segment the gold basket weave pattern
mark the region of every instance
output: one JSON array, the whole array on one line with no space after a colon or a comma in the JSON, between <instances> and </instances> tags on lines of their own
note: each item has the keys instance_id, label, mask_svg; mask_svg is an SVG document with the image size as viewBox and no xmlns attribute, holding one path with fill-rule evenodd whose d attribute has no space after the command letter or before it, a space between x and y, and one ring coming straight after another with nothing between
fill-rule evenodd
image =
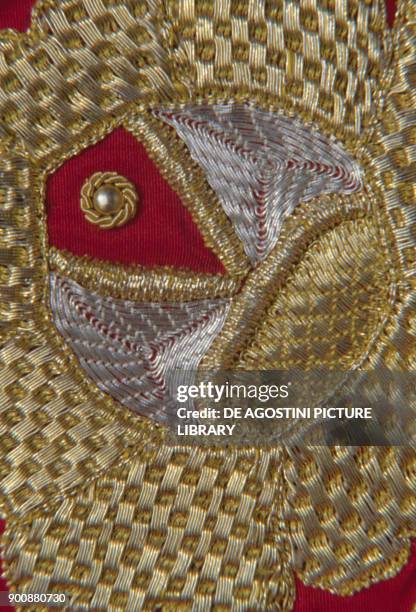
<instances>
[{"instance_id":1,"label":"gold basket weave pattern","mask_svg":"<svg viewBox=\"0 0 416 612\"><path fill-rule=\"evenodd\" d=\"M60 164L119 125L139 125L145 109L194 103L244 102L298 116L313 128L338 139L363 166L368 206L360 198L337 202L325 218L317 214L317 203L308 203L288 221L286 251L277 250L235 300L230 323L206 363L227 362L253 364L255 346L248 343L249 334L236 338L233 331L240 320L256 335L259 328L251 306L261 314L272 307L288 309L286 347L296 338L291 297L279 288L296 288L304 298L312 285L318 293L330 276L339 280L340 270L326 265L341 244L362 242L356 258L364 271L371 251L378 268L370 273L374 299L361 328L352 329L353 351L333 350L331 366L349 367L351 358L366 367L382 366L405 370L416 368L415 273L416 269L414 123L415 5L409 1L401 1L394 33L386 33L383 2L327 0L280 1L145 0L49 0L37 2L30 31L23 35L7 31L0 36L0 172L0 435L1 469L0 498L9 525L4 539L7 576L12 590L31 592L41 587L68 591L79 605L128 610L130 589L146 609L190 609L192 604L219 609L290 609L295 598L291 565L305 582L346 595L397 572L408 557L408 538L415 533L416 460L413 451L404 448L322 449L286 452L280 449L210 450L163 448L163 432L159 426L132 416L90 383L51 323L47 303L49 259L44 204L45 180ZM230 228L213 201L213 227L227 237ZM146 144L153 158L160 159L164 136L150 136ZM365 275L354 279L356 304L366 292ZM272 355L277 368L291 367L293 354ZM326 301L335 321L343 302L329 294ZM234 272L237 249L230 237L232 255L221 258ZM276 277L275 262L286 265L284 278ZM271 354L263 337L262 358L266 364ZM207 216L206 208L191 210L199 221ZM308 363L303 343L294 357Z\"/></svg>"}]
</instances>

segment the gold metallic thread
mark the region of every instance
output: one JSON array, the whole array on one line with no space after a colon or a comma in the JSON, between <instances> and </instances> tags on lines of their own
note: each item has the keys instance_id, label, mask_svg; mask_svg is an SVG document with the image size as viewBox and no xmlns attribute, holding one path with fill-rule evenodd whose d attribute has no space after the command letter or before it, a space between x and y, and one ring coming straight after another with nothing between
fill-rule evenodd
<instances>
[{"instance_id":1,"label":"gold metallic thread","mask_svg":"<svg viewBox=\"0 0 416 612\"><path fill-rule=\"evenodd\" d=\"M240 284L232 278L221 275L199 274L167 267L149 268L137 266L128 267L101 261L88 257L79 257L52 247L49 251L49 260L50 268L64 276L69 276L85 288L95 292L104 297L106 296L137 301L160 302L171 302L223 297L231 297L238 292Z\"/></svg>"},{"instance_id":2,"label":"gold metallic thread","mask_svg":"<svg viewBox=\"0 0 416 612\"><path fill-rule=\"evenodd\" d=\"M0 397L1 504L9 525L4 538L6 574L12 591L33 592L40 581L55 591L68 591L76 603L94 607L104 597L106 610L125 610L130 596L139 597L144 609L189 609L191 600L206 608L230 609L230 598L239 609L290 609L295 598L291 565L304 582L346 595L398 572L408 557L409 537L415 534L416 457L411 448L329 448L286 452L278 449L172 449L163 445L163 431L151 422L133 416L92 385L50 321L48 306L48 266L67 266L72 257L48 249L44 205L46 177L68 159L123 124L143 141L169 181L179 169L177 189L181 196L190 189L185 173L199 171L174 136L149 119L148 109L196 103L244 102L298 117L313 128L338 139L364 167L371 209L345 201L325 218L312 202L287 221L295 235L281 234L290 241L282 256L271 254L269 272L249 275L244 295L233 297L233 311L215 359L249 364L256 334L262 333L261 317L243 318L245 300L251 291L257 313L270 313L270 307L289 309L286 346L297 337L288 288L317 273L322 281L341 243L355 247L359 235L374 251L379 240L372 286L376 289L364 329L353 328L353 352L332 352L334 368L364 357L367 367L381 365L404 370L416 367L414 197L416 180L412 153L414 108L415 6L410 0L400 2L393 36L386 30L384 1L323 2L182 0L128 1L97 3L69 0L37 2L28 34L5 31L0 37L0 167L3 174L0 196ZM232 278L243 279L251 269L223 211L200 173L198 204L184 198L208 245L215 250ZM98 289L109 293L129 271L122 268L113 283L112 266L92 264L90 278L78 260L75 272ZM137 290L148 296L158 287L158 273ZM208 282L190 280L182 295ZM385 270L389 277L383 290L377 277ZM307 345L300 345L303 363L307 363ZM354 291L365 282L357 277Z\"/></svg>"},{"instance_id":3,"label":"gold metallic thread","mask_svg":"<svg viewBox=\"0 0 416 612\"><path fill-rule=\"evenodd\" d=\"M103 229L111 229L123 226L136 216L138 204L138 195L135 186L128 180L114 172L97 172L87 179L81 190L81 209L87 221ZM101 195L107 196L114 195L117 199L116 205L113 210L107 210L100 206L97 198Z\"/></svg>"}]
</instances>

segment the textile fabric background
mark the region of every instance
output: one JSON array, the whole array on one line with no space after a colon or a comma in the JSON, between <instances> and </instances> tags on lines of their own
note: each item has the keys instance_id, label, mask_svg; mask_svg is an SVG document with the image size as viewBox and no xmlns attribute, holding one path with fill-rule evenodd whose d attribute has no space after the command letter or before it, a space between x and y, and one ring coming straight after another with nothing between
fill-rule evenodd
<instances>
[{"instance_id":1,"label":"textile fabric background","mask_svg":"<svg viewBox=\"0 0 416 612\"><path fill-rule=\"evenodd\" d=\"M202 272L221 273L223 269L219 261L205 246L189 215L180 204L177 197L164 182L140 145L135 144L126 133L118 133L103 143L68 163L56 173L48 187L48 198L50 215L49 228L52 243L61 248L71 246L73 251L81 255L83 250L96 257L118 260L124 263L136 263L144 265L170 265L189 268ZM84 175L89 176L91 171L118 170L123 174L130 173L132 180L138 181L136 174L139 168L141 173L142 202L144 210L139 228L134 225L118 234L107 234L106 239L114 242L103 242L103 234L94 227L86 228L84 234L80 232L78 199L79 183ZM305 586L298 580L295 612L376 612L410 612L416 601L416 544L414 544L410 561L395 578L384 581L347 598L336 596L321 590ZM0 28L14 28L23 32L29 27L31 10L35 0L0 0ZM394 20L395 0L387 0L387 9L390 26ZM0 579L0 590L7 590L6 582ZM14 609L2 607L4 611Z\"/></svg>"}]
</instances>

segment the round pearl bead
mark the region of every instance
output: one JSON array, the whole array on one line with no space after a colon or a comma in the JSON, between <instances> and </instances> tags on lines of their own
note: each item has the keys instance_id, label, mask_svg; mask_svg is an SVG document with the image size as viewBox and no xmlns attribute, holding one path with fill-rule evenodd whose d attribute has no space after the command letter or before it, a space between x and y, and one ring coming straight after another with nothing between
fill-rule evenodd
<instances>
[{"instance_id":1,"label":"round pearl bead","mask_svg":"<svg viewBox=\"0 0 416 612\"><path fill-rule=\"evenodd\" d=\"M98 212L108 214L115 212L120 208L122 201L122 196L120 192L116 187L104 185L97 190L94 196L94 206Z\"/></svg>"}]
</instances>

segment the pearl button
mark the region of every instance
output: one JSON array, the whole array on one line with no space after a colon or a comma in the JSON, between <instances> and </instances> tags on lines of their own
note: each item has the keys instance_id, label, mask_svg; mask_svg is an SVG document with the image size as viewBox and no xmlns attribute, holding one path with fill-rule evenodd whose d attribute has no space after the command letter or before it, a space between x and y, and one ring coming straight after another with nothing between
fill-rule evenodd
<instances>
[{"instance_id":1,"label":"pearl button","mask_svg":"<svg viewBox=\"0 0 416 612\"><path fill-rule=\"evenodd\" d=\"M103 229L107 230L124 226L127 223L137 214L138 202L139 198L134 184L124 177L115 172L97 172L88 178L85 182L81 190L81 196L80 207L87 221Z\"/></svg>"},{"instance_id":2,"label":"pearl button","mask_svg":"<svg viewBox=\"0 0 416 612\"><path fill-rule=\"evenodd\" d=\"M119 190L115 187L106 185L98 189L94 195L94 206L97 211L103 213L113 213L117 211L121 207L122 201L122 196Z\"/></svg>"}]
</instances>

